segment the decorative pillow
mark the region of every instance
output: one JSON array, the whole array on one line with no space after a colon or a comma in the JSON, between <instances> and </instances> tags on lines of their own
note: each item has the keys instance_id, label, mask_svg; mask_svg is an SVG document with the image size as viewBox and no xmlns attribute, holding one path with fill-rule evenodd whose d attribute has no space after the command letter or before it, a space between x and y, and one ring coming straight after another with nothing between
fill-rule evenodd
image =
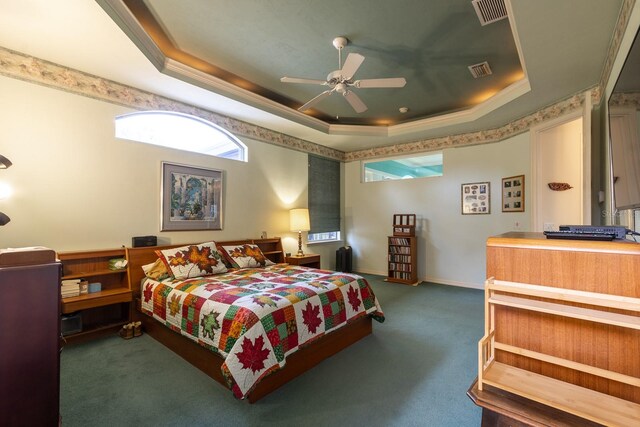
<instances>
[{"instance_id":1,"label":"decorative pillow","mask_svg":"<svg viewBox=\"0 0 640 427\"><path fill-rule=\"evenodd\" d=\"M217 250L215 242L209 242L196 245L191 245L159 251L156 252L171 274L177 279L183 279L211 275L226 272L227 268L224 263L222 254Z\"/></svg>"},{"instance_id":2,"label":"decorative pillow","mask_svg":"<svg viewBox=\"0 0 640 427\"><path fill-rule=\"evenodd\" d=\"M247 268L264 267L270 265L274 265L275 263L265 257L265 256L257 245L251 244L245 244L237 246L221 246L233 267L238 268Z\"/></svg>"},{"instance_id":3,"label":"decorative pillow","mask_svg":"<svg viewBox=\"0 0 640 427\"><path fill-rule=\"evenodd\" d=\"M217 249L220 253L222 256L223 262L228 269L233 268L238 268L233 265L231 257L227 254L226 250L221 245L217 244Z\"/></svg>"},{"instance_id":4,"label":"decorative pillow","mask_svg":"<svg viewBox=\"0 0 640 427\"><path fill-rule=\"evenodd\" d=\"M161 281L171 276L170 275L164 263L161 259L157 259L154 263L152 263L142 266L144 272L146 277L150 278L157 281Z\"/></svg>"}]
</instances>

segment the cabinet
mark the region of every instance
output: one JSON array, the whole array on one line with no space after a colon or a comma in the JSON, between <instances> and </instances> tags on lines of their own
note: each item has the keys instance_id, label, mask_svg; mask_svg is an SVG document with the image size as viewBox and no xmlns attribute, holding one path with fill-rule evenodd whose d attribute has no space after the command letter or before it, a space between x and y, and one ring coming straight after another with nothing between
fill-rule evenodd
<instances>
[{"instance_id":1,"label":"cabinet","mask_svg":"<svg viewBox=\"0 0 640 427\"><path fill-rule=\"evenodd\" d=\"M59 317L60 307L60 264L56 262L42 264L0 267L0 296L2 303L0 314L0 425L13 425L54 426L59 424L59 397L60 335ZM54 254L51 250L51 258L54 259Z\"/></svg>"},{"instance_id":2,"label":"cabinet","mask_svg":"<svg viewBox=\"0 0 640 427\"><path fill-rule=\"evenodd\" d=\"M109 260L116 258L126 258L125 248L115 249L87 251L65 252L58 253L58 257L62 264L62 280L84 278L90 283L101 283L100 291L62 299L62 314L80 312L82 323L82 331L65 337L67 341L79 340L91 336L116 331L124 324L129 322L132 297L131 288L128 279L127 268L116 270L109 269Z\"/></svg>"},{"instance_id":3,"label":"cabinet","mask_svg":"<svg viewBox=\"0 0 640 427\"><path fill-rule=\"evenodd\" d=\"M292 256L286 257L286 263L293 265L304 266L319 269L320 267L320 259L321 261L320 255L316 254L307 254L300 256Z\"/></svg>"},{"instance_id":4,"label":"cabinet","mask_svg":"<svg viewBox=\"0 0 640 427\"><path fill-rule=\"evenodd\" d=\"M527 409L526 421L532 425L541 420L538 404L584 419L582 425L592 422L607 425L640 425L640 359L636 355L640 344L640 245L632 242L617 241L609 242L559 240L548 240L540 233L508 233L487 240L487 274L489 278L485 284L485 334L479 343L478 382L469 396L477 396L487 390L497 390L524 398L532 402ZM476 401L486 411L501 413L512 418L523 411L499 410L495 402L480 404Z\"/></svg>"},{"instance_id":5,"label":"cabinet","mask_svg":"<svg viewBox=\"0 0 640 427\"><path fill-rule=\"evenodd\" d=\"M406 236L407 237L392 236L388 236L388 275L386 281L413 285L417 285L417 248L416 237Z\"/></svg>"}]
</instances>

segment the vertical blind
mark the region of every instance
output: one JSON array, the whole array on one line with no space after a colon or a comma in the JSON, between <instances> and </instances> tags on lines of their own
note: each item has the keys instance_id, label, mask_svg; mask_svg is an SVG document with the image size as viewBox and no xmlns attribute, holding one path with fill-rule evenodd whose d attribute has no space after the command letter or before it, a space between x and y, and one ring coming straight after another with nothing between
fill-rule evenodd
<instances>
[{"instance_id":1,"label":"vertical blind","mask_svg":"<svg viewBox=\"0 0 640 427\"><path fill-rule=\"evenodd\" d=\"M340 231L340 162L312 155L308 155L308 203L311 229L309 233L319 233Z\"/></svg>"}]
</instances>

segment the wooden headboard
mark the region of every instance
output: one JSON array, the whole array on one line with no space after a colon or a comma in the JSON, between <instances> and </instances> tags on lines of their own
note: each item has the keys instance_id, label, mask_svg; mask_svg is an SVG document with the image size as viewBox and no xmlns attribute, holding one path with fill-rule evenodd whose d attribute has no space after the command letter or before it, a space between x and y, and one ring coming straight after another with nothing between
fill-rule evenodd
<instances>
[{"instance_id":1,"label":"wooden headboard","mask_svg":"<svg viewBox=\"0 0 640 427\"><path fill-rule=\"evenodd\" d=\"M158 258L155 251L184 246L192 244L198 244L203 242L196 243L187 243L159 246L128 248L126 250L126 257L128 261L128 275L129 283L133 292L133 301L140 297L140 286L141 280L145 277L141 266L155 262ZM281 239L277 237L265 239L249 239L229 241L216 241L216 245L226 246L248 244L254 244L258 246L266 257L272 261L278 263L283 263L285 260Z\"/></svg>"}]
</instances>

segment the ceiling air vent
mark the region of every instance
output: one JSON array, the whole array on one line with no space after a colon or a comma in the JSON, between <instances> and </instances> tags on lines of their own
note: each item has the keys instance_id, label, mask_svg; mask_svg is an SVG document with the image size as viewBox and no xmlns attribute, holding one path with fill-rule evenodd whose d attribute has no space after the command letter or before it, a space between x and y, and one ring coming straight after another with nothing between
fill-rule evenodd
<instances>
[{"instance_id":1,"label":"ceiling air vent","mask_svg":"<svg viewBox=\"0 0 640 427\"><path fill-rule=\"evenodd\" d=\"M470 71L474 78L478 78L487 76L492 74L492 71L488 63L489 62L485 62L469 66L468 67Z\"/></svg>"},{"instance_id":2,"label":"ceiling air vent","mask_svg":"<svg viewBox=\"0 0 640 427\"><path fill-rule=\"evenodd\" d=\"M472 0L472 4L474 7L482 26L498 21L507 17L507 11L503 0Z\"/></svg>"}]
</instances>

